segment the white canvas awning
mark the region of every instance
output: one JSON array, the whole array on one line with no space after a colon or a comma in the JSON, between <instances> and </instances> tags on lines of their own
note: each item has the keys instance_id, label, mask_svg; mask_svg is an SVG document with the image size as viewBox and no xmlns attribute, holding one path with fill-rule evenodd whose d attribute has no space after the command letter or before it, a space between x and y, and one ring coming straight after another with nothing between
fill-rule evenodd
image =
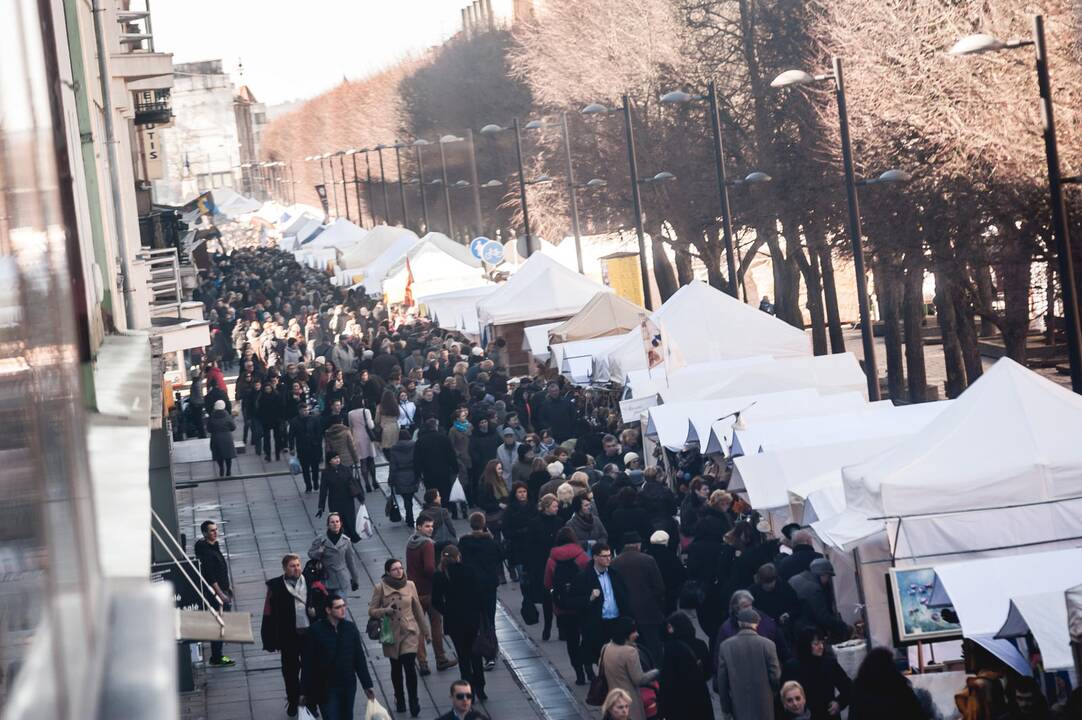
<instances>
[{"instance_id":1,"label":"white canvas awning","mask_svg":"<svg viewBox=\"0 0 1082 720\"><path fill-rule=\"evenodd\" d=\"M624 340L624 335L609 336L555 344L550 346L553 357L553 366L560 368L560 372L580 383L605 382L609 381L609 373L606 359L608 350ZM635 329L634 333L638 335L639 331Z\"/></svg>"},{"instance_id":2,"label":"white canvas awning","mask_svg":"<svg viewBox=\"0 0 1082 720\"><path fill-rule=\"evenodd\" d=\"M480 324L485 326L544 320L565 319L577 313L599 292L611 292L609 289L567 268L543 254L535 253L494 293L478 304L477 311Z\"/></svg>"},{"instance_id":3,"label":"white canvas awning","mask_svg":"<svg viewBox=\"0 0 1082 720\"><path fill-rule=\"evenodd\" d=\"M560 322L555 322L525 327L524 332L524 349L531 353L534 358L541 361L545 361L549 358L550 354L548 343L548 336L551 329L561 324Z\"/></svg>"},{"instance_id":4,"label":"white canvas awning","mask_svg":"<svg viewBox=\"0 0 1082 720\"><path fill-rule=\"evenodd\" d=\"M1040 650L1043 666L1046 671L1068 670L1074 667L1070 644L1068 621L1067 596L1065 591L1057 590L1050 592L1021 595L1012 595L1007 619L997 634L997 638L1014 638L1024 636L1027 632L1032 634Z\"/></svg>"},{"instance_id":5,"label":"white canvas awning","mask_svg":"<svg viewBox=\"0 0 1082 720\"><path fill-rule=\"evenodd\" d=\"M756 392L814 388L822 394L845 392L855 392L867 394L867 378L852 352L817 356L776 358L768 362L740 368L715 379L713 383L699 388L699 397L708 398L752 394Z\"/></svg>"},{"instance_id":6,"label":"white canvas awning","mask_svg":"<svg viewBox=\"0 0 1082 720\"><path fill-rule=\"evenodd\" d=\"M477 317L477 303L497 290L499 286L495 284L471 288L466 288L449 292L416 297L418 304L426 309L427 315L442 328L459 331L474 337L480 337L480 328Z\"/></svg>"},{"instance_id":7,"label":"white canvas awning","mask_svg":"<svg viewBox=\"0 0 1082 720\"><path fill-rule=\"evenodd\" d=\"M813 404L794 406L789 413L781 413L761 414L757 412L742 413L741 417L747 427L754 427L753 422L774 421L784 418L821 416L855 411L868 405L864 395L860 393L841 393L822 395L814 390L805 389L794 391L786 391L790 393L812 393L816 399ZM729 418L712 423L706 433L707 440L704 452L710 454L728 454L732 441L734 418Z\"/></svg>"},{"instance_id":8,"label":"white canvas awning","mask_svg":"<svg viewBox=\"0 0 1082 720\"><path fill-rule=\"evenodd\" d=\"M726 377L730 377L746 367L773 361L769 356L753 356L753 357L689 364L676 369L667 370L663 367L652 370L643 369L627 372L624 380L625 385L629 387L633 398L652 396L665 392L666 402L676 402L688 400L703 399L701 395L703 388L711 385ZM635 330L636 336L641 337L641 332Z\"/></svg>"}]
</instances>

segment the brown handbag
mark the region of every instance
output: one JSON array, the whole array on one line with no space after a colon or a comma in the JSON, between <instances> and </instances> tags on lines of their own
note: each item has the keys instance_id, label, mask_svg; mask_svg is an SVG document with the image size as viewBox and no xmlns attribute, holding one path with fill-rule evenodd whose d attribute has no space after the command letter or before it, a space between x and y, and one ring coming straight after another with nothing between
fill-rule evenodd
<instances>
[{"instance_id":1,"label":"brown handbag","mask_svg":"<svg viewBox=\"0 0 1082 720\"><path fill-rule=\"evenodd\" d=\"M603 705L608 694L609 689L607 680L605 676L603 664L604 649L602 649L598 664L598 672L591 682L585 700L586 704L595 707L599 707Z\"/></svg>"}]
</instances>

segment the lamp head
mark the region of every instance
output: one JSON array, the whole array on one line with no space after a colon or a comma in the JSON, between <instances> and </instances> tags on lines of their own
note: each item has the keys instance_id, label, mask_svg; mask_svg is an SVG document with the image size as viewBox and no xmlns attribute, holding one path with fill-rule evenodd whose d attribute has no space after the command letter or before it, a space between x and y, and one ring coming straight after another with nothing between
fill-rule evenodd
<instances>
[{"instance_id":1,"label":"lamp head","mask_svg":"<svg viewBox=\"0 0 1082 720\"><path fill-rule=\"evenodd\" d=\"M531 120L522 127L529 130L539 129L543 127L543 123L538 120Z\"/></svg>"},{"instance_id":2,"label":"lamp head","mask_svg":"<svg viewBox=\"0 0 1082 720\"><path fill-rule=\"evenodd\" d=\"M979 33L970 35L960 39L948 50L948 54L957 56L996 51L1004 48L1007 45L990 34Z\"/></svg>"},{"instance_id":3,"label":"lamp head","mask_svg":"<svg viewBox=\"0 0 1082 720\"><path fill-rule=\"evenodd\" d=\"M456 136L452 134L441 136L440 143L445 143L458 142L463 140L463 138Z\"/></svg>"},{"instance_id":4,"label":"lamp head","mask_svg":"<svg viewBox=\"0 0 1082 720\"><path fill-rule=\"evenodd\" d=\"M817 80L814 76L802 70L789 70L780 74L770 83L771 87L778 88L813 83Z\"/></svg>"},{"instance_id":5,"label":"lamp head","mask_svg":"<svg viewBox=\"0 0 1082 720\"><path fill-rule=\"evenodd\" d=\"M766 183L772 181L772 177L765 173L760 171L753 171L744 178L744 183Z\"/></svg>"},{"instance_id":6,"label":"lamp head","mask_svg":"<svg viewBox=\"0 0 1082 720\"><path fill-rule=\"evenodd\" d=\"M678 104L685 103L698 98L700 96L695 96L685 92L677 90L666 93L660 97L660 102L667 104Z\"/></svg>"},{"instance_id":7,"label":"lamp head","mask_svg":"<svg viewBox=\"0 0 1082 720\"><path fill-rule=\"evenodd\" d=\"M492 188L504 186L502 182L496 179L490 179L481 185L482 188Z\"/></svg>"},{"instance_id":8,"label":"lamp head","mask_svg":"<svg viewBox=\"0 0 1082 720\"><path fill-rule=\"evenodd\" d=\"M907 183L912 179L910 174L903 170L895 168L887 170L880 174L876 180L879 183Z\"/></svg>"},{"instance_id":9,"label":"lamp head","mask_svg":"<svg viewBox=\"0 0 1082 720\"><path fill-rule=\"evenodd\" d=\"M654 175L651 179L652 181L657 182L668 180L673 180L676 176L670 172L666 171L661 171Z\"/></svg>"},{"instance_id":10,"label":"lamp head","mask_svg":"<svg viewBox=\"0 0 1082 720\"><path fill-rule=\"evenodd\" d=\"M497 133L502 131L506 128L496 124L487 124L481 128L479 132L482 134L489 135Z\"/></svg>"},{"instance_id":11,"label":"lamp head","mask_svg":"<svg viewBox=\"0 0 1082 720\"><path fill-rule=\"evenodd\" d=\"M603 187L607 185L607 181L603 179L598 178L594 178L585 183L585 186L591 188Z\"/></svg>"},{"instance_id":12,"label":"lamp head","mask_svg":"<svg viewBox=\"0 0 1082 720\"><path fill-rule=\"evenodd\" d=\"M470 186L469 182L465 180L458 180L451 186L458 188L465 188Z\"/></svg>"},{"instance_id":13,"label":"lamp head","mask_svg":"<svg viewBox=\"0 0 1082 720\"><path fill-rule=\"evenodd\" d=\"M600 114L604 114L609 112L609 109L605 106L599 103L591 103L584 107L580 112L585 115Z\"/></svg>"},{"instance_id":14,"label":"lamp head","mask_svg":"<svg viewBox=\"0 0 1082 720\"><path fill-rule=\"evenodd\" d=\"M430 142L422 138L419 138L413 141L412 145L418 147L425 146L431 144Z\"/></svg>"}]
</instances>

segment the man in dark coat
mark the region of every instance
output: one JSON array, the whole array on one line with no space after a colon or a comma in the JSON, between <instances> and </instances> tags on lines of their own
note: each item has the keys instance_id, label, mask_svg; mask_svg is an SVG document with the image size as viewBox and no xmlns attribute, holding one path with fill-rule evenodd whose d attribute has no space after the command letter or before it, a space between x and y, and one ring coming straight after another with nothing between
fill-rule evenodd
<instances>
[{"instance_id":1,"label":"man in dark coat","mask_svg":"<svg viewBox=\"0 0 1082 720\"><path fill-rule=\"evenodd\" d=\"M296 454L301 467L307 492L320 489L319 476L319 468L323 454L323 443L321 423L318 418L311 416L307 403L299 403L298 408L298 415L290 419L288 439L289 449Z\"/></svg>"},{"instance_id":2,"label":"man in dark coat","mask_svg":"<svg viewBox=\"0 0 1082 720\"><path fill-rule=\"evenodd\" d=\"M256 413L263 428L262 448L265 461L270 461L271 440L273 435L275 452L275 459L279 461L283 443L283 435L281 429L284 412L284 407L281 397L274 389L273 385L268 382L262 386L262 391L256 400Z\"/></svg>"},{"instance_id":3,"label":"man in dark coat","mask_svg":"<svg viewBox=\"0 0 1082 720\"><path fill-rule=\"evenodd\" d=\"M323 481L320 488L317 517L322 517L325 509L329 508L330 512L338 513L342 522L342 532L355 543L361 540L355 529L356 510L353 497L351 484L352 476L350 470L343 466L339 455L332 451L327 454L327 464L323 471Z\"/></svg>"},{"instance_id":4,"label":"man in dark coat","mask_svg":"<svg viewBox=\"0 0 1082 720\"><path fill-rule=\"evenodd\" d=\"M667 615L676 611L681 589L686 578L686 571L670 542L670 535L665 530L657 530L649 537L650 543L643 551L654 559L660 570L665 589L665 611Z\"/></svg>"},{"instance_id":5,"label":"man in dark coat","mask_svg":"<svg viewBox=\"0 0 1082 720\"><path fill-rule=\"evenodd\" d=\"M639 633L639 644L649 652L655 666L660 666L662 646L661 633L665 618L666 589L656 561L649 555L641 552L642 538L636 531L628 531L623 536L623 548L618 557L612 562L611 569L619 574L628 588L635 588L630 597L629 615L636 621Z\"/></svg>"},{"instance_id":6,"label":"man in dark coat","mask_svg":"<svg viewBox=\"0 0 1082 720\"><path fill-rule=\"evenodd\" d=\"M315 615L306 581L303 576L300 556L288 553L282 560L283 574L266 582L267 590L261 626L261 638L264 650L281 653L281 668L287 695L287 716L295 717L299 703L301 659L305 638L311 621Z\"/></svg>"},{"instance_id":7,"label":"man in dark coat","mask_svg":"<svg viewBox=\"0 0 1082 720\"><path fill-rule=\"evenodd\" d=\"M359 679L367 697L374 700L375 696L361 637L356 625L346 619L346 602L341 596L331 595L328 599L324 618L313 623L307 634L302 657L301 683L304 702L310 710L318 706L323 720L352 720L357 680Z\"/></svg>"},{"instance_id":8,"label":"man in dark coat","mask_svg":"<svg viewBox=\"0 0 1082 720\"><path fill-rule=\"evenodd\" d=\"M761 566L756 573L756 582L748 588L754 599L754 606L763 613L776 619L784 628L790 628L790 622L797 617L800 607L800 601L792 587L788 582L779 581L775 567L771 562Z\"/></svg>"},{"instance_id":9,"label":"man in dark coat","mask_svg":"<svg viewBox=\"0 0 1082 720\"><path fill-rule=\"evenodd\" d=\"M209 606L227 611L231 610L232 597L228 566L219 545L217 524L207 519L200 527L203 538L196 542L194 548L196 556L200 563L200 570L203 578L212 590L212 593L205 590L206 600ZM222 654L223 642L211 642L211 657L208 662L212 666L227 666L235 664L232 659Z\"/></svg>"},{"instance_id":10,"label":"man in dark coat","mask_svg":"<svg viewBox=\"0 0 1082 720\"><path fill-rule=\"evenodd\" d=\"M535 430L549 429L559 444L573 437L576 420L576 412L574 404L568 399L561 396L559 384L555 382L550 382L547 387L546 395L543 401L539 403L534 421Z\"/></svg>"},{"instance_id":11,"label":"man in dark coat","mask_svg":"<svg viewBox=\"0 0 1082 720\"><path fill-rule=\"evenodd\" d=\"M611 548L605 543L598 542L593 548L592 563L577 576L571 587L569 607L578 611L582 633L582 657L588 678L592 673L592 666L598 663L602 646L611 639L615 621L622 615L630 615L630 605L627 587L619 573L610 567L613 559Z\"/></svg>"},{"instance_id":12,"label":"man in dark coat","mask_svg":"<svg viewBox=\"0 0 1082 720\"><path fill-rule=\"evenodd\" d=\"M425 420L414 447L414 466L417 479L428 489L438 489L443 499L449 499L455 475L458 470L458 459L449 437L439 431L438 420L432 416Z\"/></svg>"},{"instance_id":13,"label":"man in dark coat","mask_svg":"<svg viewBox=\"0 0 1082 720\"><path fill-rule=\"evenodd\" d=\"M797 530L792 537L792 554L780 561L777 566L778 575L781 580L787 582L792 578L808 569L813 560L824 557L814 549L812 535L808 530Z\"/></svg>"},{"instance_id":14,"label":"man in dark coat","mask_svg":"<svg viewBox=\"0 0 1082 720\"><path fill-rule=\"evenodd\" d=\"M462 563L473 570L477 579L477 592L481 597L483 609L487 620L494 623L497 598L497 591L503 558L502 552L492 535L487 531L484 512L473 512L469 518L471 532L459 539L458 546L462 556ZM485 658L486 669L494 669L494 658Z\"/></svg>"}]
</instances>

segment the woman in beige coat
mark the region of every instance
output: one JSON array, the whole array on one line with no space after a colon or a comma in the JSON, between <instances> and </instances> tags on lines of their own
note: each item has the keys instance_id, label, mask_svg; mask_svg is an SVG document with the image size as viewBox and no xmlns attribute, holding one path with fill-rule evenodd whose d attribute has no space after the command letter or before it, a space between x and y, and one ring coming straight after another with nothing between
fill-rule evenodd
<instances>
[{"instance_id":1,"label":"woman in beige coat","mask_svg":"<svg viewBox=\"0 0 1082 720\"><path fill-rule=\"evenodd\" d=\"M384 391L378 407L378 419L381 429L379 444L381 450L386 451L398 441L399 427L399 407L393 391L389 388Z\"/></svg>"},{"instance_id":2,"label":"woman in beige coat","mask_svg":"<svg viewBox=\"0 0 1082 720\"><path fill-rule=\"evenodd\" d=\"M404 690L408 690L410 716L417 717L420 713L416 665L416 658L419 647L432 636L414 583L406 578L404 567L399 560L391 558L385 562L385 573L380 582L375 585L369 607L369 618L389 617L393 633L393 642L382 645L384 656L391 660L391 677L395 695L396 712L406 712L406 694ZM403 687L403 673L405 677L405 689Z\"/></svg>"},{"instance_id":3,"label":"woman in beige coat","mask_svg":"<svg viewBox=\"0 0 1082 720\"><path fill-rule=\"evenodd\" d=\"M659 675L659 670L654 669L644 673L638 649L635 643L638 634L634 620L628 617L621 617L616 621L612 641L602 647L600 661L600 668L603 672L610 690L618 688L627 692L631 698L630 720L646 720L645 709L638 689L652 682Z\"/></svg>"}]
</instances>

